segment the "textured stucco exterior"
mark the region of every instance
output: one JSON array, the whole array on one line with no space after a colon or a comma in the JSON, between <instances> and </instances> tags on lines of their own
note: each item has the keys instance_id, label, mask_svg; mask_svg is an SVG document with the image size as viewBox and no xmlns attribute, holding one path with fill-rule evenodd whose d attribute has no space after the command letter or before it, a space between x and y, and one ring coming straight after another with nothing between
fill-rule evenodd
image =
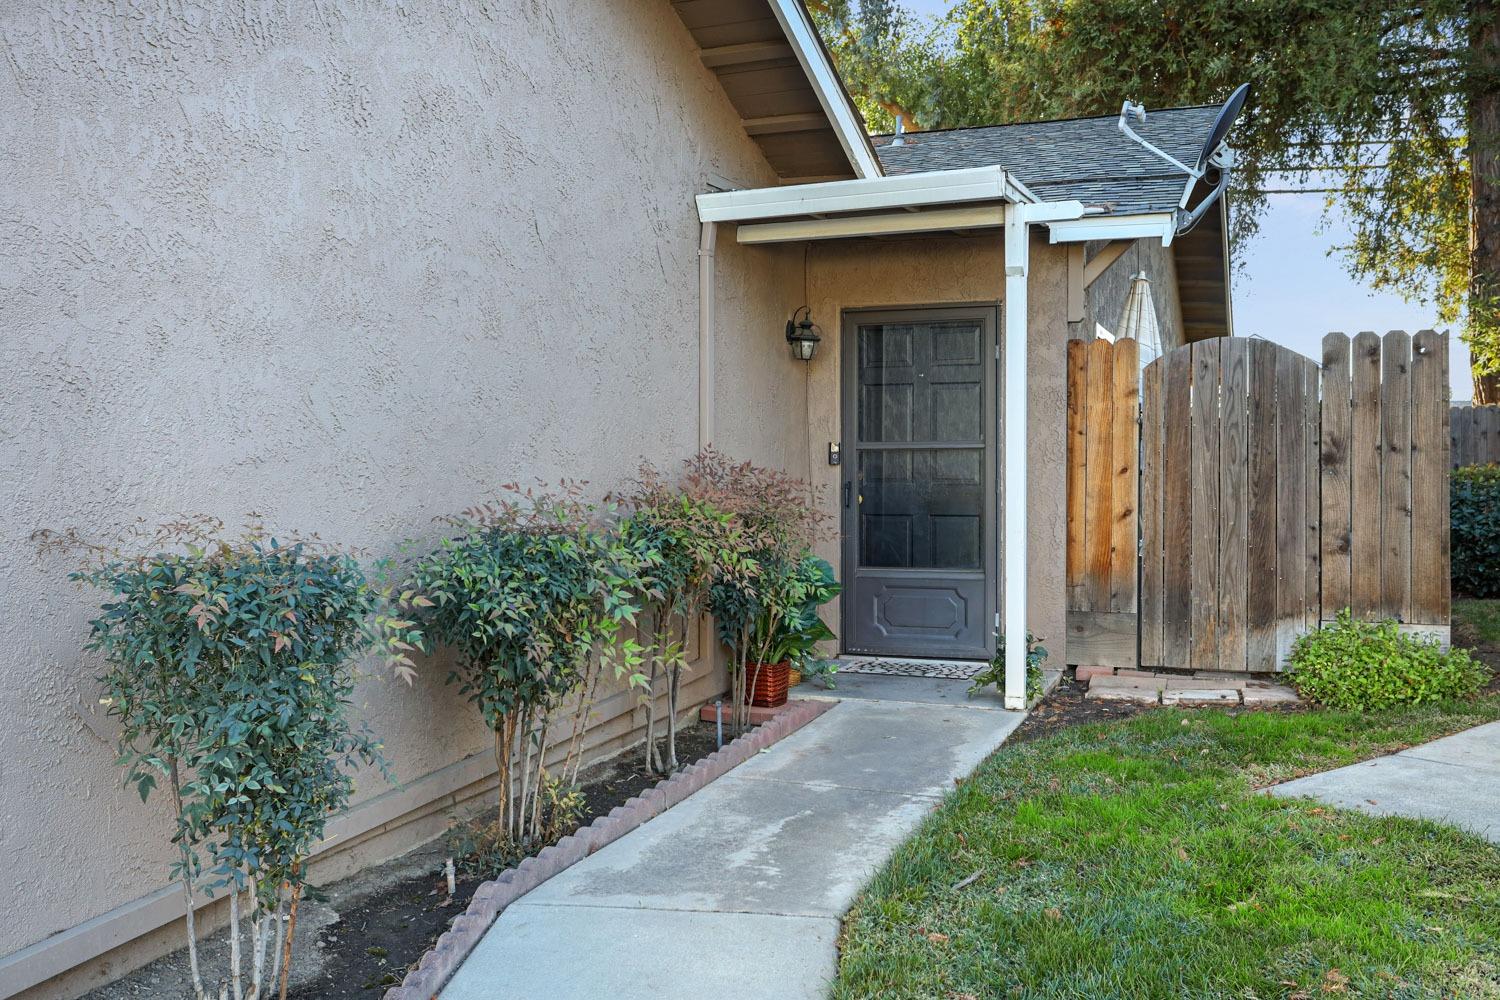
<instances>
[{"instance_id":1,"label":"textured stucco exterior","mask_svg":"<svg viewBox=\"0 0 1500 1000\"><path fill-rule=\"evenodd\" d=\"M903 241L835 240L810 246L807 262L807 300L813 315L825 328L824 344L809 370L808 477L826 488L830 514L838 516L840 470L826 463L827 443L841 440L840 324L845 310L1003 302L1004 254L1000 230L996 230L977 236L920 238ZM1029 538L1028 617L1030 630L1045 638L1054 664L1066 663L1064 615L1066 392L1066 249L1033 237L1028 285L1028 456L1030 495L1027 509ZM830 543L824 555L838 565L838 548Z\"/></svg>"},{"instance_id":2,"label":"textured stucco exterior","mask_svg":"<svg viewBox=\"0 0 1500 1000\"><path fill-rule=\"evenodd\" d=\"M235 519L255 510L272 525L387 554L403 539L434 535L433 517L487 498L501 482L585 478L598 494L624 484L644 457L666 467L696 451L698 227L691 200L715 175L751 187L777 182L667 0L409 4L354 0L170 5L23 0L0 8L0 348L0 474L10 488L0 514L0 640L7 681L0 694L0 903L0 996L71 997L177 944L166 805L121 788L109 721L92 712L99 663L80 652L97 598L68 584L66 561L38 554L27 538L38 528L73 528L98 539L139 518L154 522L187 510ZM838 478L823 456L840 434L839 318L846 309L1001 301L1004 281L1000 234L742 248L724 225L716 251L715 445L828 486L829 512L837 514ZM432 662L412 688L372 675L358 689L360 712L385 743L401 785L362 775L354 809L336 821L314 877L333 878L432 836L487 788L489 735ZM1034 239L1029 287L1030 620L1063 663L1066 250ZM589 743L597 756L640 738L630 696L618 690L603 700ZM830 335L811 365L789 358L781 326L804 301ZM684 697L691 704L723 691L723 669L703 661Z\"/></svg>"},{"instance_id":3,"label":"textured stucco exterior","mask_svg":"<svg viewBox=\"0 0 1500 1000\"><path fill-rule=\"evenodd\" d=\"M670 465L695 451L697 225L691 201L711 173L758 185L776 181L666 0L414 4L326 0L178 5L18 0L0 14L0 468L9 490L0 514L0 639L7 683L0 690L0 872L0 996L68 960L117 948L109 957L27 993L63 997L125 970L177 938L164 932L130 944L175 906L161 891L169 859L166 803L121 789L106 722L88 715L98 663L79 652L96 596L73 589L61 560L37 556L27 539L35 529L73 527L98 538L131 521L196 510L235 520L253 509L273 524L383 553L509 481L585 477L601 492L624 483L643 456ZM441 829L444 812L476 793L488 773L486 733L434 663L411 688L373 676L358 689L361 712L384 741L403 787L365 777L326 871L370 862ZM727 239L719 253L718 442L736 456L806 470L806 371L786 356L779 329L800 294L801 252L742 250ZM606 703L595 744L601 753L633 738L631 707L622 694ZM711 697L723 679L704 670L688 699Z\"/></svg>"}]
</instances>

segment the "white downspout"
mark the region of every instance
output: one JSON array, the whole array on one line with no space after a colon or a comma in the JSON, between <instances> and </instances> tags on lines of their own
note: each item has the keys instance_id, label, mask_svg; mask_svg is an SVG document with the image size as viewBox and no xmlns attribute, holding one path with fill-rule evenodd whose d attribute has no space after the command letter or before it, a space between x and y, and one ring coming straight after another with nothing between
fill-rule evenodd
<instances>
[{"instance_id":1,"label":"white downspout","mask_svg":"<svg viewBox=\"0 0 1500 1000\"><path fill-rule=\"evenodd\" d=\"M1005 659L1004 707L1019 711L1026 708L1026 676L1027 542L1028 538L1027 515L1028 480L1027 473L1027 278L1029 267L1029 226L1024 205L1008 204L1005 208L1004 251L1003 442L1002 515L1003 519L1002 618L1006 652Z\"/></svg>"},{"instance_id":2,"label":"white downspout","mask_svg":"<svg viewBox=\"0 0 1500 1000\"><path fill-rule=\"evenodd\" d=\"M1006 645L1004 703L1006 709L1026 709L1028 574L1028 511L1029 491L1027 466L1028 362L1028 307L1029 241L1031 224L1082 218L1085 206L1079 201L1047 203L1012 203L1005 206L1004 255L1003 436L1002 516L1003 520L1002 627ZM1065 311L1059 318L1059 350L1067 317Z\"/></svg>"},{"instance_id":3,"label":"white downspout","mask_svg":"<svg viewBox=\"0 0 1500 1000\"><path fill-rule=\"evenodd\" d=\"M715 417L714 385L715 315L715 258L717 223L704 221L701 225L700 244L698 254L699 276L698 359L698 447L701 451L712 443Z\"/></svg>"}]
</instances>

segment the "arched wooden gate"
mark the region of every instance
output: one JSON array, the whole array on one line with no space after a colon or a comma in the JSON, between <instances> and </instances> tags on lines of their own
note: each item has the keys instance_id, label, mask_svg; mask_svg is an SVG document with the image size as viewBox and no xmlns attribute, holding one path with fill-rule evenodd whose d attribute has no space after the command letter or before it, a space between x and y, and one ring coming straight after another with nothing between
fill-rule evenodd
<instances>
[{"instance_id":1,"label":"arched wooden gate","mask_svg":"<svg viewBox=\"0 0 1500 1000\"><path fill-rule=\"evenodd\" d=\"M1280 670L1294 638L1347 606L1363 617L1390 617L1446 635L1448 622L1447 473L1448 462L1447 339L1444 333L1325 337L1322 365L1277 344L1248 338L1213 339L1179 347L1146 366L1140 377L1139 430L1130 377L1139 354L1133 341L1069 345L1068 605L1070 662L1230 671Z\"/></svg>"}]
</instances>

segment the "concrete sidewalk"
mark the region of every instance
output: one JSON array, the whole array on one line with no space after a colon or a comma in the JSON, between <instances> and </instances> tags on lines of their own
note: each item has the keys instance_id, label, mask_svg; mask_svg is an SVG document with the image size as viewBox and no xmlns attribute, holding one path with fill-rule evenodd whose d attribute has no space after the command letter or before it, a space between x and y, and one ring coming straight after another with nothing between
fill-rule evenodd
<instances>
[{"instance_id":1,"label":"concrete sidewalk","mask_svg":"<svg viewBox=\"0 0 1500 1000\"><path fill-rule=\"evenodd\" d=\"M698 998L822 998L835 973L840 919L864 883L949 790L1017 727L1025 714L1000 710L992 700L963 700L964 681L863 677L846 690L840 678L840 703L815 721L666 812L547 882L505 910L442 993L443 1000Z\"/></svg>"},{"instance_id":2,"label":"concrete sidewalk","mask_svg":"<svg viewBox=\"0 0 1500 1000\"><path fill-rule=\"evenodd\" d=\"M1444 821L1500 844L1500 722L1490 723L1392 755L1275 785L1268 791L1278 796L1310 796L1335 806L1358 810L1373 815L1396 815Z\"/></svg>"}]
</instances>

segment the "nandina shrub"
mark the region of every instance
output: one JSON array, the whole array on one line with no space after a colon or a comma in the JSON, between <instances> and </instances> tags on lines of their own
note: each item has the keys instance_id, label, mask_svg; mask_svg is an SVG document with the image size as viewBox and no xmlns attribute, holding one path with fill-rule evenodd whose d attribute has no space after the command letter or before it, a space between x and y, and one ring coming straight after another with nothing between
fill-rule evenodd
<instances>
[{"instance_id":1,"label":"nandina shrub","mask_svg":"<svg viewBox=\"0 0 1500 1000\"><path fill-rule=\"evenodd\" d=\"M1355 619L1347 608L1338 614L1336 621L1298 637L1292 647L1290 681L1302 697L1338 710L1377 710L1402 705L1415 705L1475 694L1489 679L1489 672L1463 649L1442 650L1437 639L1402 633L1394 620L1367 622Z\"/></svg>"},{"instance_id":2,"label":"nandina shrub","mask_svg":"<svg viewBox=\"0 0 1500 1000\"><path fill-rule=\"evenodd\" d=\"M490 839L497 852L523 852L534 846L553 823L547 803L566 801L581 762L583 738L601 678L607 672L642 684L640 645L622 631L637 620L641 571L652 556L624 544L612 527L613 509L585 502L582 482L565 481L553 492L506 487L500 499L445 520L453 532L413 565L407 586L421 606L417 612L427 639L450 648L458 657L449 682L457 683L492 731L499 779L497 823ZM555 774L548 767L549 754L564 743L562 761Z\"/></svg>"},{"instance_id":3,"label":"nandina shrub","mask_svg":"<svg viewBox=\"0 0 1500 1000\"><path fill-rule=\"evenodd\" d=\"M160 784L172 795L178 856L171 873L183 883L192 984L199 1000L207 996L197 955L194 914L197 892L229 893L231 950L228 984L237 998L268 995L289 971L296 905L306 879L305 861L330 817L344 809L354 788L353 769L360 764L384 766L379 746L350 716L356 659L375 645L402 677L413 673L404 652L418 639L409 622L395 615L352 555L302 541L281 541L254 525L239 537L225 538L221 522L196 517L128 536L123 548L140 544L144 551L96 548L90 565L72 576L110 595L91 624L88 648L102 653L109 665L101 680L109 713L120 719L119 762L144 802ZM242 911L249 909L249 987L242 950Z\"/></svg>"},{"instance_id":4,"label":"nandina shrub","mask_svg":"<svg viewBox=\"0 0 1500 1000\"><path fill-rule=\"evenodd\" d=\"M1451 579L1455 591L1479 598L1500 597L1500 464L1466 466L1453 470L1451 477L1450 504L1451 555Z\"/></svg>"},{"instance_id":5,"label":"nandina shrub","mask_svg":"<svg viewBox=\"0 0 1500 1000\"><path fill-rule=\"evenodd\" d=\"M750 720L744 692L757 681L753 675L776 651L789 626L796 626L810 601L817 602L828 585L820 573L808 571L806 559L828 516L822 505L822 491L785 473L744 462L735 462L708 448L689 461L683 484L684 493L728 514L739 531L745 557L718 571L709 591L709 609L715 619L718 636L729 649L734 723L742 730Z\"/></svg>"},{"instance_id":6,"label":"nandina shrub","mask_svg":"<svg viewBox=\"0 0 1500 1000\"><path fill-rule=\"evenodd\" d=\"M692 496L648 463L643 465L626 499L630 512L619 527L623 543L638 554L644 613L640 632L646 637L644 655L649 668L642 693L647 719L645 762L648 772L663 773L677 769L676 726L681 679L686 668L690 632L706 609L713 580L729 574L745 572L749 556L743 533L730 515L703 497ZM658 687L666 687L665 758L664 762L657 733Z\"/></svg>"}]
</instances>

